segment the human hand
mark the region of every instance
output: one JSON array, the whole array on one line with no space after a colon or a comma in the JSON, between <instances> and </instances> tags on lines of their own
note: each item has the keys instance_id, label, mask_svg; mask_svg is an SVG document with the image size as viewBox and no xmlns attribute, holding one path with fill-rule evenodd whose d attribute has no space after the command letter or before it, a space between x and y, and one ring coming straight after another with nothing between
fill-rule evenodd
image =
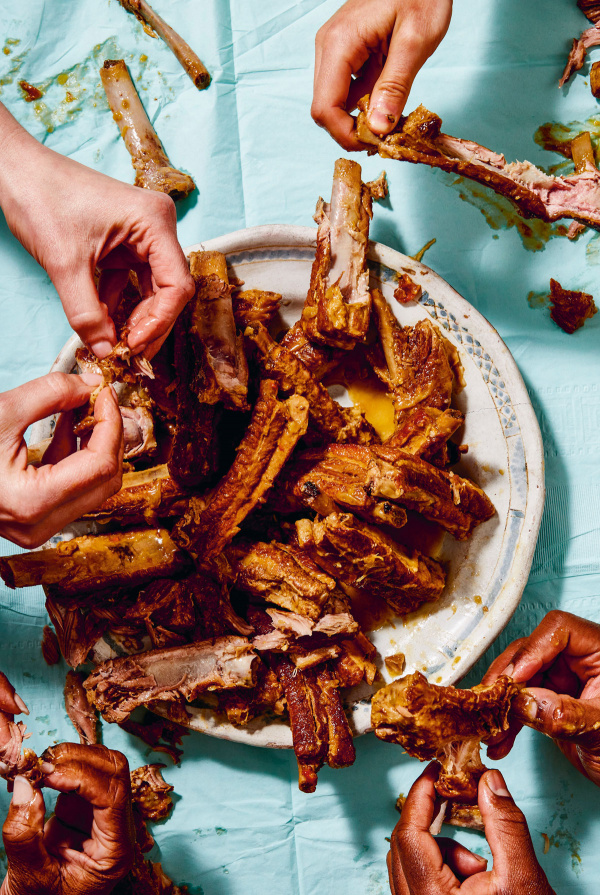
<instances>
[{"instance_id":1,"label":"human hand","mask_svg":"<svg viewBox=\"0 0 600 895\"><path fill-rule=\"evenodd\" d=\"M4 107L0 108L0 200L9 228L32 256L45 268L57 290L70 325L99 358L105 357L116 343L116 332L111 318L131 268L137 272L143 297L129 319L128 345L136 353L143 351L149 359L156 353L194 290L194 284L176 234L176 215L173 201L166 195L125 184L84 166L41 145L15 122ZM96 268L102 270L98 288L93 280Z\"/></svg>"},{"instance_id":2,"label":"human hand","mask_svg":"<svg viewBox=\"0 0 600 895\"><path fill-rule=\"evenodd\" d=\"M116 883L126 875L133 862L134 831L132 813L129 769L125 756L102 746L84 746L66 743L46 750L42 758L55 769L44 774L44 785L59 792L54 815L44 824L45 807L42 793L21 776L15 778L12 799L3 829L3 838L9 870L0 889L0 895L103 895L112 891Z\"/></svg>"},{"instance_id":3,"label":"human hand","mask_svg":"<svg viewBox=\"0 0 600 895\"><path fill-rule=\"evenodd\" d=\"M0 395L0 535L24 547L31 548L38 546L70 522L99 505L120 488L124 445L122 419L114 391L110 387L102 389L96 400L94 409L96 424L85 449L69 454L76 447L69 439L73 422L65 418L58 423L53 441L44 455L44 464L38 468L27 465L27 447L23 435L29 425L57 411L69 411L85 403L101 380L99 376L91 374L79 375L52 373Z\"/></svg>"},{"instance_id":4,"label":"human hand","mask_svg":"<svg viewBox=\"0 0 600 895\"><path fill-rule=\"evenodd\" d=\"M438 766L432 762L412 786L403 808L401 817L392 834L390 851L387 858L391 895L458 895L520 895L531 893L537 895L555 895L536 858L525 818L510 796L501 774L497 770L487 771L479 782L478 802L493 860L493 867L488 872L486 860L449 838L434 838L428 831L433 819L436 796L434 785L438 775Z\"/></svg>"},{"instance_id":5,"label":"human hand","mask_svg":"<svg viewBox=\"0 0 600 895\"><path fill-rule=\"evenodd\" d=\"M354 133L354 120L349 114L363 95L371 94L367 121L372 131L383 136L392 130L402 113L416 74L444 37L449 25L452 11L452 0L348 0L320 29L316 35L313 104L310 112L316 123L325 128L346 151L365 149Z\"/></svg>"},{"instance_id":6,"label":"human hand","mask_svg":"<svg viewBox=\"0 0 600 895\"><path fill-rule=\"evenodd\" d=\"M559 610L552 610L528 637L516 640L494 661L483 679L483 683L490 683L503 673L528 686L515 697L511 705L512 721L508 731L488 743L488 754L494 759L504 757L511 749L517 734L523 723L552 737L570 762L596 785L600 785L600 625Z\"/></svg>"}]
</instances>

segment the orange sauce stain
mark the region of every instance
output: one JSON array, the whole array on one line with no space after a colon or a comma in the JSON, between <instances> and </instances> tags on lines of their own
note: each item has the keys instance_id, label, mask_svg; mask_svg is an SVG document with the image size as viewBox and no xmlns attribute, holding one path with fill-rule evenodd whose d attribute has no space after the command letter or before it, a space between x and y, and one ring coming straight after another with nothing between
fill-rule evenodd
<instances>
[{"instance_id":1,"label":"orange sauce stain","mask_svg":"<svg viewBox=\"0 0 600 895\"><path fill-rule=\"evenodd\" d=\"M353 404L358 407L380 437L384 441L392 435L396 428L393 402L385 387L371 370L361 352L356 352L334 370L326 380L326 385L338 384L346 388Z\"/></svg>"}]
</instances>

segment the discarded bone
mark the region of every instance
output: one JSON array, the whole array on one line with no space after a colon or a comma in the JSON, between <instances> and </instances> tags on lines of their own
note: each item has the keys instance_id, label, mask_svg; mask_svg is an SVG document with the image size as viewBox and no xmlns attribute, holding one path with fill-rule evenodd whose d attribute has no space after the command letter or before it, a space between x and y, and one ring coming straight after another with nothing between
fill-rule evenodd
<instances>
[{"instance_id":1,"label":"discarded bone","mask_svg":"<svg viewBox=\"0 0 600 895\"><path fill-rule=\"evenodd\" d=\"M131 157L136 173L135 186L167 193L174 199L184 198L196 188L191 176L173 168L157 135L150 122L131 79L124 60L106 60L100 72L109 105Z\"/></svg>"},{"instance_id":2,"label":"discarded bone","mask_svg":"<svg viewBox=\"0 0 600 895\"><path fill-rule=\"evenodd\" d=\"M174 54L196 87L201 90L209 86L211 80L208 71L197 55L189 46L149 5L145 0L118 0L125 10L135 15L142 23L146 32L152 37L160 36Z\"/></svg>"}]
</instances>

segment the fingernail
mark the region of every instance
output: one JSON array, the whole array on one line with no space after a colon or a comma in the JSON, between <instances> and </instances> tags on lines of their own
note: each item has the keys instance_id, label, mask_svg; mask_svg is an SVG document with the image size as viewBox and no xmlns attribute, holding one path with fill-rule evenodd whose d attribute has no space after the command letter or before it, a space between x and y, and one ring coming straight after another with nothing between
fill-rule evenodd
<instances>
[{"instance_id":1,"label":"fingernail","mask_svg":"<svg viewBox=\"0 0 600 895\"><path fill-rule=\"evenodd\" d=\"M370 129L376 134L387 134L395 125L397 121L397 116L381 107L378 107L368 112L368 124Z\"/></svg>"},{"instance_id":2,"label":"fingernail","mask_svg":"<svg viewBox=\"0 0 600 895\"><path fill-rule=\"evenodd\" d=\"M510 797L510 794L506 787L505 782L501 774L498 770L493 769L493 770L487 772L486 778L486 783L488 787L496 796L503 797Z\"/></svg>"},{"instance_id":3,"label":"fingernail","mask_svg":"<svg viewBox=\"0 0 600 895\"><path fill-rule=\"evenodd\" d=\"M43 761L41 764L41 770L44 775L52 774L55 770L55 766L52 762Z\"/></svg>"},{"instance_id":4,"label":"fingernail","mask_svg":"<svg viewBox=\"0 0 600 895\"><path fill-rule=\"evenodd\" d=\"M508 664L502 673L504 676L511 677L514 671L515 667L513 663Z\"/></svg>"},{"instance_id":5,"label":"fingernail","mask_svg":"<svg viewBox=\"0 0 600 895\"><path fill-rule=\"evenodd\" d=\"M536 720L538 712L538 704L533 696L525 692L521 692L516 695L513 701L512 710L521 717L531 722Z\"/></svg>"},{"instance_id":6,"label":"fingernail","mask_svg":"<svg viewBox=\"0 0 600 895\"><path fill-rule=\"evenodd\" d=\"M35 791L28 779L21 775L17 775L14 780L13 788L12 803L17 806L23 806L31 803L35 796Z\"/></svg>"},{"instance_id":7,"label":"fingernail","mask_svg":"<svg viewBox=\"0 0 600 895\"><path fill-rule=\"evenodd\" d=\"M19 708L21 712L27 715L31 714L27 706L21 697L15 692L14 695L14 700L16 704Z\"/></svg>"},{"instance_id":8,"label":"fingernail","mask_svg":"<svg viewBox=\"0 0 600 895\"><path fill-rule=\"evenodd\" d=\"M488 862L487 859L480 855L473 853L472 853L475 858L484 866L487 866Z\"/></svg>"},{"instance_id":9,"label":"fingernail","mask_svg":"<svg viewBox=\"0 0 600 895\"><path fill-rule=\"evenodd\" d=\"M111 351L114 346L107 340L102 340L96 343L90 344L90 348L96 356L101 359L107 356Z\"/></svg>"},{"instance_id":10,"label":"fingernail","mask_svg":"<svg viewBox=\"0 0 600 895\"><path fill-rule=\"evenodd\" d=\"M100 374L92 373L83 373L80 377L82 381L86 384L91 386L95 386L99 385L102 381L102 377Z\"/></svg>"}]
</instances>

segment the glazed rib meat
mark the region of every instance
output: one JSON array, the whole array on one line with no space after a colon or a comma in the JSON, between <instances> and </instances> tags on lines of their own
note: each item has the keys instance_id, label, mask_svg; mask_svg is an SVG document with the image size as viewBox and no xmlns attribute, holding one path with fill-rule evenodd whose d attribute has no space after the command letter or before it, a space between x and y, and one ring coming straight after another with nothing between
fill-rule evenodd
<instances>
[{"instance_id":1,"label":"glazed rib meat","mask_svg":"<svg viewBox=\"0 0 600 895\"><path fill-rule=\"evenodd\" d=\"M101 79L113 117L118 126L125 145L132 158L132 163L136 172L135 185L144 188L166 193L174 199L183 198L195 189L194 181L190 176L173 167L144 109L125 62L121 60L106 60L100 70Z\"/></svg>"},{"instance_id":2,"label":"glazed rib meat","mask_svg":"<svg viewBox=\"0 0 600 895\"><path fill-rule=\"evenodd\" d=\"M252 542L239 537L224 551L230 566L235 587L251 595L316 621L327 611L339 610L347 602L337 588L335 580L328 575L302 550L294 546L275 542Z\"/></svg>"},{"instance_id":3,"label":"glazed rib meat","mask_svg":"<svg viewBox=\"0 0 600 895\"><path fill-rule=\"evenodd\" d=\"M167 24L152 8L145 0L119 0L122 7L127 11L135 15L142 23L146 32L153 37L160 36L176 57L197 88L201 91L210 85L210 75L202 62L196 54L176 31Z\"/></svg>"},{"instance_id":4,"label":"glazed rib meat","mask_svg":"<svg viewBox=\"0 0 600 895\"><path fill-rule=\"evenodd\" d=\"M472 141L464 140L441 133L441 119L421 106L407 117L402 117L395 131L384 139L377 137L367 127L365 110L360 113L357 120L357 135L362 142L374 146L382 157L429 165L472 179L513 201L525 217L536 217L549 221L570 218L596 229L600 228L600 172L592 171L562 177L548 175L527 161L507 163L504 157ZM368 98L364 98L359 105L362 110L368 107Z\"/></svg>"},{"instance_id":5,"label":"glazed rib meat","mask_svg":"<svg viewBox=\"0 0 600 895\"><path fill-rule=\"evenodd\" d=\"M189 560L177 547L166 529L138 529L131 531L92 536L88 535L60 542L56 547L0 558L0 573L7 586L12 588L36 585L52 585L57 596L71 596L92 591L140 584L158 577L169 577L185 568Z\"/></svg>"},{"instance_id":6,"label":"glazed rib meat","mask_svg":"<svg viewBox=\"0 0 600 895\"><path fill-rule=\"evenodd\" d=\"M378 437L357 408L344 408L331 398L327 390L311 373L298 357L288 349L273 340L264 326L256 324L247 328L244 334L257 348L259 364L264 375L276 379L284 392L293 392L304 397L308 402L311 423L323 438L329 441L368 443Z\"/></svg>"},{"instance_id":7,"label":"glazed rib meat","mask_svg":"<svg viewBox=\"0 0 600 895\"><path fill-rule=\"evenodd\" d=\"M319 199L315 219L319 225L317 236L317 250L312 269L310 287L302 314L302 324L310 341L347 349L353 347L357 340L363 340L369 327L370 309L369 277L366 260L372 201L371 193L361 180L361 166L355 162L345 159L338 159L335 164L331 200L329 206Z\"/></svg>"},{"instance_id":8,"label":"glazed rib meat","mask_svg":"<svg viewBox=\"0 0 600 895\"><path fill-rule=\"evenodd\" d=\"M124 474L121 489L114 495L106 500L98 509L86 514L83 518L109 521L121 524L132 524L143 521L149 524L155 524L155 520L181 514L187 503L187 492L176 483L170 475L166 464Z\"/></svg>"},{"instance_id":9,"label":"glazed rib meat","mask_svg":"<svg viewBox=\"0 0 600 895\"><path fill-rule=\"evenodd\" d=\"M185 701L190 702L208 690L253 686L256 655L246 638L232 636L160 650L151 650L137 655L109 660L97 666L84 683L90 701L108 722L121 722L127 719L133 710L140 705L150 705L156 701L177 703L182 706Z\"/></svg>"},{"instance_id":10,"label":"glazed rib meat","mask_svg":"<svg viewBox=\"0 0 600 895\"><path fill-rule=\"evenodd\" d=\"M130 776L131 782L132 801L135 810L143 819L156 821L164 819L171 813L173 802L170 794L175 788L166 782L162 776L161 770L164 765L158 764L150 764L139 767L131 772Z\"/></svg>"},{"instance_id":11,"label":"glazed rib meat","mask_svg":"<svg viewBox=\"0 0 600 895\"><path fill-rule=\"evenodd\" d=\"M446 582L444 568L433 559L400 546L381 531L356 519L349 514L332 514L324 518L313 521L305 519L296 523L299 544L322 568L343 586L384 598L399 616L415 610L423 603L438 600Z\"/></svg>"},{"instance_id":12,"label":"glazed rib meat","mask_svg":"<svg viewBox=\"0 0 600 895\"><path fill-rule=\"evenodd\" d=\"M239 410L247 410L248 370L241 337L237 335L225 256L218 252L192 252L189 257L190 271L196 283L196 294L190 306L190 317L187 338L194 346L194 352L201 368L197 374L199 386L197 392L199 399L206 403L213 404L222 401L226 407Z\"/></svg>"},{"instance_id":13,"label":"glazed rib meat","mask_svg":"<svg viewBox=\"0 0 600 895\"><path fill-rule=\"evenodd\" d=\"M407 518L405 511L388 500L373 496L366 484L365 455L340 445L338 450L331 446L323 450L318 448L300 453L288 464L269 500L269 506L279 513L296 513L307 507L323 516L345 509L374 524L387 524L399 529L406 524Z\"/></svg>"},{"instance_id":14,"label":"glazed rib meat","mask_svg":"<svg viewBox=\"0 0 600 895\"><path fill-rule=\"evenodd\" d=\"M401 422L395 432L385 443L387 447L400 448L408 453L421 458L438 466L445 466L448 461L448 452L447 445L450 438L464 424L464 417L461 412L450 408L442 411L429 407L419 405L403 413Z\"/></svg>"},{"instance_id":15,"label":"glazed rib meat","mask_svg":"<svg viewBox=\"0 0 600 895\"><path fill-rule=\"evenodd\" d=\"M308 339L301 322L297 321L286 333L280 343L281 347L290 351L296 356L317 380L321 379L325 374L332 371L346 354L343 350L324 345L315 344Z\"/></svg>"},{"instance_id":16,"label":"glazed rib meat","mask_svg":"<svg viewBox=\"0 0 600 895\"><path fill-rule=\"evenodd\" d=\"M268 326L275 316L281 304L282 294L261 290L251 289L237 292L232 295L233 314L237 327L243 331L248 326L258 323Z\"/></svg>"},{"instance_id":17,"label":"glazed rib meat","mask_svg":"<svg viewBox=\"0 0 600 895\"><path fill-rule=\"evenodd\" d=\"M308 451L298 455L280 483L270 506L282 512L295 512L308 505L322 515L336 511L329 502L330 494L338 506L364 516L363 508L374 505L376 513L381 504L380 521L386 521L392 507L399 505L418 512L440 525L459 539L467 538L478 524L492 517L495 511L491 502L484 492L473 483L453 473L438 469L420 458L391 445L330 445L323 450Z\"/></svg>"},{"instance_id":18,"label":"glazed rib meat","mask_svg":"<svg viewBox=\"0 0 600 895\"><path fill-rule=\"evenodd\" d=\"M566 290L555 280L550 279L550 298L551 306L550 317L566 332L571 334L584 325L585 321L595 315L598 310L591 295L580 291Z\"/></svg>"},{"instance_id":19,"label":"glazed rib meat","mask_svg":"<svg viewBox=\"0 0 600 895\"><path fill-rule=\"evenodd\" d=\"M81 744L92 745L98 743L98 717L88 702L86 692L83 686L83 676L73 671L68 671L64 689L65 708L79 736Z\"/></svg>"},{"instance_id":20,"label":"glazed rib meat","mask_svg":"<svg viewBox=\"0 0 600 895\"><path fill-rule=\"evenodd\" d=\"M188 510L173 531L174 541L204 562L219 554L238 532L239 526L248 513L262 502L284 464L306 430L308 421L308 402L297 394L284 401L278 400L276 382L263 379L249 426L238 448L233 465L207 498L191 498Z\"/></svg>"},{"instance_id":21,"label":"glazed rib meat","mask_svg":"<svg viewBox=\"0 0 600 895\"><path fill-rule=\"evenodd\" d=\"M479 751L480 741L489 739L508 729L508 717L511 701L520 688L511 679L503 676L490 685L479 685L469 689L459 689L452 686L443 687L430 684L421 673L416 672L386 686L375 694L372 699L371 718L376 735L381 739L399 744L411 755L422 761L437 760L443 766L436 787L440 796L476 804L478 782L485 769L481 761Z\"/></svg>"}]
</instances>

